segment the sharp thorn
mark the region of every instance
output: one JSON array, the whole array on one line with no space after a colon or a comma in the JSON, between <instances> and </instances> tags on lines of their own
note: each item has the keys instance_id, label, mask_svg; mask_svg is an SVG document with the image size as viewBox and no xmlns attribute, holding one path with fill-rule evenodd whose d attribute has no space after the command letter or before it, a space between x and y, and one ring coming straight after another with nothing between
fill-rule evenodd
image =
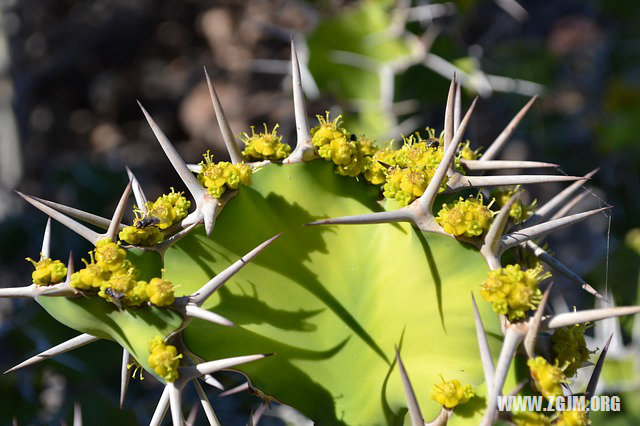
<instances>
[{"instance_id":1,"label":"sharp thorn","mask_svg":"<svg viewBox=\"0 0 640 426\"><path fill-rule=\"evenodd\" d=\"M306 110L300 70L300 66L294 40L292 35L291 40L291 64L294 114L295 118L297 139L295 148L291 156L290 162L307 161L315 156L315 151L311 140L310 129Z\"/></svg>"},{"instance_id":2,"label":"sharp thorn","mask_svg":"<svg viewBox=\"0 0 640 426\"><path fill-rule=\"evenodd\" d=\"M55 346L32 357L4 372L6 374L17 370L40 362L53 357L73 350L90 343L100 340L100 338L87 334L82 334Z\"/></svg>"},{"instance_id":3,"label":"sharp thorn","mask_svg":"<svg viewBox=\"0 0 640 426\"><path fill-rule=\"evenodd\" d=\"M131 358L130 354L127 349L123 348L121 370L120 379L121 377L120 394L119 406L122 410L124 402L130 379L130 374L128 366L130 362Z\"/></svg>"},{"instance_id":4,"label":"sharp thorn","mask_svg":"<svg viewBox=\"0 0 640 426\"><path fill-rule=\"evenodd\" d=\"M614 307L598 309L594 309L562 313L543 319L541 328L545 330L554 329L588 322L592 322L608 318L630 315L634 315L640 313L640 306L627 306L623 307Z\"/></svg>"},{"instance_id":5,"label":"sharp thorn","mask_svg":"<svg viewBox=\"0 0 640 426\"><path fill-rule=\"evenodd\" d=\"M210 311L201 308L197 306L188 304L185 309L186 309L186 316L192 318L196 318L211 322L217 324L225 326L234 326L234 323L227 319L222 316Z\"/></svg>"},{"instance_id":6,"label":"sharp thorn","mask_svg":"<svg viewBox=\"0 0 640 426\"><path fill-rule=\"evenodd\" d=\"M198 377L205 374L210 374L214 372L230 368L242 364L262 359L273 354L254 354L256 355L241 356L223 359L200 363L193 367L188 369L193 377Z\"/></svg>"},{"instance_id":7,"label":"sharp thorn","mask_svg":"<svg viewBox=\"0 0 640 426\"><path fill-rule=\"evenodd\" d=\"M200 401L206 416L209 422L210 426L220 426L219 421L207 397L205 392L200 384L196 378L193 382L197 392Z\"/></svg>"},{"instance_id":8,"label":"sharp thorn","mask_svg":"<svg viewBox=\"0 0 640 426\"><path fill-rule=\"evenodd\" d=\"M174 384L176 383L170 383L166 385L169 389L169 400L172 420L173 426L183 426L184 420L182 412L181 399L181 389Z\"/></svg>"},{"instance_id":9,"label":"sharp thorn","mask_svg":"<svg viewBox=\"0 0 640 426\"><path fill-rule=\"evenodd\" d=\"M105 230L107 230L110 224L110 220L106 218L77 209L40 198L31 196L32 198L49 207L72 218L77 219L81 221ZM123 224L119 224L119 230L121 230L127 225Z\"/></svg>"},{"instance_id":10,"label":"sharp thorn","mask_svg":"<svg viewBox=\"0 0 640 426\"><path fill-rule=\"evenodd\" d=\"M219 397L224 397L246 391L249 389L249 384L250 383L246 382L244 383L239 385L233 388L219 394Z\"/></svg>"},{"instance_id":11,"label":"sharp thorn","mask_svg":"<svg viewBox=\"0 0 640 426\"><path fill-rule=\"evenodd\" d=\"M200 306L219 288L229 279L241 269L282 234L280 233L259 245L223 271L218 274L191 296L192 301L196 306Z\"/></svg>"},{"instance_id":12,"label":"sharp thorn","mask_svg":"<svg viewBox=\"0 0 640 426\"><path fill-rule=\"evenodd\" d=\"M132 181L129 181L117 205L113 215L108 229L104 236L114 242L118 240L118 231L119 225L124 215L125 209L131 192L132 186Z\"/></svg>"},{"instance_id":13,"label":"sharp thorn","mask_svg":"<svg viewBox=\"0 0 640 426\"><path fill-rule=\"evenodd\" d=\"M199 164L187 164L188 169L192 172L195 173L200 173L202 170L202 166Z\"/></svg>"},{"instance_id":14,"label":"sharp thorn","mask_svg":"<svg viewBox=\"0 0 640 426\"><path fill-rule=\"evenodd\" d=\"M216 388L220 390L224 390L224 386L210 374L206 374L202 378L207 384Z\"/></svg>"},{"instance_id":15,"label":"sharp thorn","mask_svg":"<svg viewBox=\"0 0 640 426\"><path fill-rule=\"evenodd\" d=\"M218 207L221 205L215 200L210 200L203 203L201 207L205 229L206 235L209 236L213 230L217 213Z\"/></svg>"},{"instance_id":16,"label":"sharp thorn","mask_svg":"<svg viewBox=\"0 0 640 426\"><path fill-rule=\"evenodd\" d=\"M419 405L414 391L409 378L396 346L396 357L398 364L398 366L401 377L410 416L412 426L424 426L424 420L420 411Z\"/></svg>"},{"instance_id":17,"label":"sharp thorn","mask_svg":"<svg viewBox=\"0 0 640 426\"><path fill-rule=\"evenodd\" d=\"M41 258L50 258L51 256L50 250L51 244L51 218L48 216L43 237L43 241L41 251Z\"/></svg>"},{"instance_id":18,"label":"sharp thorn","mask_svg":"<svg viewBox=\"0 0 640 426\"><path fill-rule=\"evenodd\" d=\"M250 420L251 420L251 425L257 426L264 413L268 407L268 403L262 402L256 411L252 413Z\"/></svg>"},{"instance_id":19,"label":"sharp thorn","mask_svg":"<svg viewBox=\"0 0 640 426\"><path fill-rule=\"evenodd\" d=\"M155 410L151 421L149 426L160 426L165 416L169 406L169 390L168 385L164 387L163 392Z\"/></svg>"},{"instance_id":20,"label":"sharp thorn","mask_svg":"<svg viewBox=\"0 0 640 426\"><path fill-rule=\"evenodd\" d=\"M55 220L56 220L79 235L86 239L95 245L98 240L102 238L101 235L79 223L74 220L28 195L17 192L23 199L35 207Z\"/></svg>"},{"instance_id":21,"label":"sharp thorn","mask_svg":"<svg viewBox=\"0 0 640 426\"><path fill-rule=\"evenodd\" d=\"M591 191L583 191L574 197L568 202L560 208L557 212L552 215L550 219L555 219L560 218L565 216L574 208L575 208L578 203L588 195L591 194Z\"/></svg>"},{"instance_id":22,"label":"sharp thorn","mask_svg":"<svg viewBox=\"0 0 640 426\"><path fill-rule=\"evenodd\" d=\"M477 306L473 293L471 295L474 312L476 332L485 380L487 387L490 387L494 381L495 369L486 334Z\"/></svg>"},{"instance_id":23,"label":"sharp thorn","mask_svg":"<svg viewBox=\"0 0 640 426\"><path fill-rule=\"evenodd\" d=\"M514 246L538 237L541 235L581 221L610 208L605 207L556 219L516 231L502 236L500 243L503 251Z\"/></svg>"},{"instance_id":24,"label":"sharp thorn","mask_svg":"<svg viewBox=\"0 0 640 426\"><path fill-rule=\"evenodd\" d=\"M74 411L73 422L73 426L83 426L83 420L81 407L80 403L76 401L75 403L74 401Z\"/></svg>"},{"instance_id":25,"label":"sharp thorn","mask_svg":"<svg viewBox=\"0 0 640 426\"><path fill-rule=\"evenodd\" d=\"M493 160L509 139L528 111L537 98L537 94L524 105L524 106L515 116L505 128L492 143L482 156L481 159L484 161Z\"/></svg>"},{"instance_id":26,"label":"sharp thorn","mask_svg":"<svg viewBox=\"0 0 640 426\"><path fill-rule=\"evenodd\" d=\"M481 249L482 253L488 252L494 255L499 255L500 243L501 238L508 221L510 210L515 201L518 199L520 195L519 191L516 191L510 198L501 208L497 215L495 217L485 237L483 245Z\"/></svg>"},{"instance_id":27,"label":"sharp thorn","mask_svg":"<svg viewBox=\"0 0 640 426\"><path fill-rule=\"evenodd\" d=\"M341 217L335 218L323 219L305 224L305 226L328 225L357 224L371 224L384 223L407 222L414 222L414 214L409 208L403 208L398 210L370 213L359 215Z\"/></svg>"},{"instance_id":28,"label":"sharp thorn","mask_svg":"<svg viewBox=\"0 0 640 426\"><path fill-rule=\"evenodd\" d=\"M33 298L37 295L37 291L34 284L33 285L18 287L0 288L0 298Z\"/></svg>"},{"instance_id":29,"label":"sharp thorn","mask_svg":"<svg viewBox=\"0 0 640 426\"><path fill-rule=\"evenodd\" d=\"M421 197L415 202L422 212L430 215L436 197L443 180L449 171L458 146L463 137L469 122L471 116L475 108L478 98L476 97L470 106L461 122L458 130L453 137L450 147L448 146L438 167Z\"/></svg>"},{"instance_id":30,"label":"sharp thorn","mask_svg":"<svg viewBox=\"0 0 640 426\"><path fill-rule=\"evenodd\" d=\"M562 205L564 205L566 200L584 185L587 180L588 180L600 170L597 168L588 173L553 197L546 203L538 208L534 214L523 223L523 226L528 226L536 224L548 219L555 210Z\"/></svg>"},{"instance_id":31,"label":"sharp thorn","mask_svg":"<svg viewBox=\"0 0 640 426\"><path fill-rule=\"evenodd\" d=\"M529 322L529 325L526 336L524 340L524 346L526 354L530 358L534 358L535 356L534 352L538 335L541 327L541 323L545 309L553 283L551 283L547 288L544 293L540 303L537 308L533 317Z\"/></svg>"},{"instance_id":32,"label":"sharp thorn","mask_svg":"<svg viewBox=\"0 0 640 426\"><path fill-rule=\"evenodd\" d=\"M471 187L476 188L483 187L506 186L547 183L552 182L573 181L581 178L580 177L557 175L510 175L488 176L479 176L463 175L456 172L457 179L450 182L448 192L453 192L462 188L466 188Z\"/></svg>"},{"instance_id":33,"label":"sharp thorn","mask_svg":"<svg viewBox=\"0 0 640 426\"><path fill-rule=\"evenodd\" d=\"M586 397L589 398L594 395L597 388L598 383L599 379L604 363L607 352L610 344L613 337L612 333L606 342L598 359L595 366L588 383L585 393Z\"/></svg>"},{"instance_id":34,"label":"sharp thorn","mask_svg":"<svg viewBox=\"0 0 640 426\"><path fill-rule=\"evenodd\" d=\"M137 179L130 168L126 165L126 170L129 178L132 183L132 188L136 202L137 207L145 214L147 214L147 206L146 208L147 199L138 180Z\"/></svg>"},{"instance_id":35,"label":"sharp thorn","mask_svg":"<svg viewBox=\"0 0 640 426\"><path fill-rule=\"evenodd\" d=\"M461 107L461 85L458 81L455 88L455 98L453 116L453 133L456 132L460 125L462 108Z\"/></svg>"},{"instance_id":36,"label":"sharp thorn","mask_svg":"<svg viewBox=\"0 0 640 426\"><path fill-rule=\"evenodd\" d=\"M211 99L214 109L217 121L230 158L232 163L235 164L239 163L243 161L243 156L231 129L216 91L212 83L206 68L204 70L207 83Z\"/></svg>"},{"instance_id":37,"label":"sharp thorn","mask_svg":"<svg viewBox=\"0 0 640 426\"><path fill-rule=\"evenodd\" d=\"M467 170L472 171L495 170L520 169L537 168L545 168L558 167L558 165L552 163L532 161L493 160L488 161L478 160L471 160L461 159L460 162Z\"/></svg>"},{"instance_id":38,"label":"sharp thorn","mask_svg":"<svg viewBox=\"0 0 640 426\"><path fill-rule=\"evenodd\" d=\"M165 154L176 171L192 196L197 203L199 203L202 196L206 191L200 184L197 179L189 169L175 148L160 128L139 101L138 104L142 111L154 134Z\"/></svg>"},{"instance_id":39,"label":"sharp thorn","mask_svg":"<svg viewBox=\"0 0 640 426\"><path fill-rule=\"evenodd\" d=\"M556 271L560 273L589 293L599 299L604 299L602 295L594 289L594 288L578 275L553 256L548 253L538 245L532 241L527 241L524 246L530 251L540 260Z\"/></svg>"},{"instance_id":40,"label":"sharp thorn","mask_svg":"<svg viewBox=\"0 0 640 426\"><path fill-rule=\"evenodd\" d=\"M453 137L454 132L454 128L455 92L457 84L455 74L450 83L446 104L445 109L445 115L443 129L444 127L444 150L448 147Z\"/></svg>"}]
</instances>

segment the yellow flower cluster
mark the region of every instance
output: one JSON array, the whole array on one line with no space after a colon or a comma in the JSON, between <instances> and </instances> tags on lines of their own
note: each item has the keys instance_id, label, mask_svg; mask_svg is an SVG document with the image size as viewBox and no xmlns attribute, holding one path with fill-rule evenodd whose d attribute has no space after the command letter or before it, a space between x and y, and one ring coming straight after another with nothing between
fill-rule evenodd
<instances>
[{"instance_id":1,"label":"yellow flower cluster","mask_svg":"<svg viewBox=\"0 0 640 426\"><path fill-rule=\"evenodd\" d=\"M458 157L462 159L469 160L476 160L482 156L479 152L481 148L474 150L470 149L470 140L460 144L458 148Z\"/></svg>"},{"instance_id":2,"label":"yellow flower cluster","mask_svg":"<svg viewBox=\"0 0 640 426\"><path fill-rule=\"evenodd\" d=\"M121 308L126 307L139 306L149 301L155 305L160 306L170 305L174 301L173 288L170 282L156 278L152 279L150 283L139 279L139 271L126 257L126 251L109 239L99 240L94 251L89 253L90 263L83 259L86 267L72 274L70 285L79 290L97 290L99 296Z\"/></svg>"},{"instance_id":3,"label":"yellow flower cluster","mask_svg":"<svg viewBox=\"0 0 640 426\"><path fill-rule=\"evenodd\" d=\"M476 237L481 235L488 230L492 222L494 213L488 207L483 204L482 196L465 198L460 197L458 201L448 204L444 204L435 220L443 228L446 233L456 236L472 237Z\"/></svg>"},{"instance_id":4,"label":"yellow flower cluster","mask_svg":"<svg viewBox=\"0 0 640 426\"><path fill-rule=\"evenodd\" d=\"M232 190L238 189L239 185L251 185L251 180L252 170L250 166L244 163L234 164L227 162L222 162L214 163L209 151L204 156L205 160L199 163L202 168L197 177L199 181L208 191L214 198L220 198L228 188Z\"/></svg>"},{"instance_id":5,"label":"yellow flower cluster","mask_svg":"<svg viewBox=\"0 0 640 426\"><path fill-rule=\"evenodd\" d=\"M446 408L453 408L461 404L468 402L476 393L470 385L462 385L458 380L454 379L446 382L443 378L441 383L434 384L431 391L431 398Z\"/></svg>"},{"instance_id":6,"label":"yellow flower cluster","mask_svg":"<svg viewBox=\"0 0 640 426\"><path fill-rule=\"evenodd\" d=\"M538 285L541 281L551 276L548 272L541 275L543 269L540 263L534 268L523 271L520 266L517 264L489 271L488 277L481 286L480 294L484 299L493 304L493 309L496 313L506 315L510 321L517 320L523 318L526 312L536 308L541 299L542 295Z\"/></svg>"},{"instance_id":7,"label":"yellow flower cluster","mask_svg":"<svg viewBox=\"0 0 640 426\"><path fill-rule=\"evenodd\" d=\"M586 328L586 324L577 324L570 326L557 329L551 337L552 350L559 364L565 365L564 374L568 377L574 377L578 369L581 365L589 360L590 352L587 347L584 335Z\"/></svg>"},{"instance_id":8,"label":"yellow flower cluster","mask_svg":"<svg viewBox=\"0 0 640 426\"><path fill-rule=\"evenodd\" d=\"M528 360L527 364L530 370L531 377L534 379L534 386L544 396L562 396L562 384L568 382L563 371L558 365L557 359L553 365L549 364L545 358L538 356Z\"/></svg>"},{"instance_id":9,"label":"yellow flower cluster","mask_svg":"<svg viewBox=\"0 0 640 426\"><path fill-rule=\"evenodd\" d=\"M532 215L535 211L537 200L534 200L530 205L526 205L518 198L512 205L509 212L510 217L514 223L522 223ZM491 191L490 195L495 201L496 207L500 208L506 204L511 197L520 188L516 187L511 189L503 189Z\"/></svg>"},{"instance_id":10,"label":"yellow flower cluster","mask_svg":"<svg viewBox=\"0 0 640 426\"><path fill-rule=\"evenodd\" d=\"M61 261L52 259L47 257L45 257L37 262L30 258L25 259L34 265L35 269L32 275L33 283L39 286L46 286L56 284L62 282L65 278L67 274L67 268Z\"/></svg>"},{"instance_id":11,"label":"yellow flower cluster","mask_svg":"<svg viewBox=\"0 0 640 426\"><path fill-rule=\"evenodd\" d=\"M150 354L148 358L148 362L150 366L155 372L159 376L167 382L174 382L178 377L178 367L183 354L178 354L175 346L165 344L161 336L157 336L149 341L149 350Z\"/></svg>"},{"instance_id":12,"label":"yellow flower cluster","mask_svg":"<svg viewBox=\"0 0 640 426\"><path fill-rule=\"evenodd\" d=\"M151 246L160 242L164 239L164 235L161 230L165 230L186 217L191 204L181 192L177 194L172 187L170 194L164 194L155 201L146 203L147 214L143 214L140 209L134 209L135 217L133 225L124 228L119 234L119 238L129 244L141 246Z\"/></svg>"},{"instance_id":13,"label":"yellow flower cluster","mask_svg":"<svg viewBox=\"0 0 640 426\"><path fill-rule=\"evenodd\" d=\"M277 128L280 126L276 124L272 131L269 132L266 124L264 124L264 132L256 134L253 126L251 126L251 135L244 133L239 137L245 144L245 150L241 152L245 157L251 160L281 160L287 157L291 151L291 147L287 144L282 142L282 136L277 134Z\"/></svg>"},{"instance_id":14,"label":"yellow flower cluster","mask_svg":"<svg viewBox=\"0 0 640 426\"><path fill-rule=\"evenodd\" d=\"M387 178L387 170L392 167L396 166L395 155L398 152L389 147L377 151L371 156L365 157L366 163L364 169L364 176L366 180L375 185L381 185L385 183Z\"/></svg>"}]
</instances>

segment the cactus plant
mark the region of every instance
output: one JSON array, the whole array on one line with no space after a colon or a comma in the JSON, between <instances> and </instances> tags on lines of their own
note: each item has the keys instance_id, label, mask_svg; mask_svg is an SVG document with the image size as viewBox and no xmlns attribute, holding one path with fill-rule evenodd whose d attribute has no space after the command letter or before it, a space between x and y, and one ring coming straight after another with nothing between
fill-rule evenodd
<instances>
[{"instance_id":1,"label":"cactus plant","mask_svg":"<svg viewBox=\"0 0 640 426\"><path fill-rule=\"evenodd\" d=\"M196 388L210 424L219 424L199 380L220 387L213 373L227 368L241 372L248 381L241 389L250 389L266 401L288 404L320 424L413 424L492 424L498 417L496 401L499 394L512 390L523 377L541 394L557 394L583 360L560 366L549 332L605 318L639 313L640 307L620 307L547 315L544 310L551 286L542 295L540 284L547 276L543 263L598 298L602 296L535 242L554 230L593 216L604 209L569 215L573 195L589 177L554 175L483 175L490 170L554 167L542 162L495 160L497 155L535 100L530 100L482 155L471 153L464 138L476 101L462 117L455 75L448 94L442 134L415 135L400 146L377 147L367 138L350 134L338 119L324 118L312 130L308 123L296 51L292 40L292 79L297 142L290 153L275 129L244 136L244 153L234 136L211 81L207 77L213 106L231 161L216 163L208 153L200 164L186 164L148 112L139 105L162 149L188 190L187 196L173 191L149 202L133 173L111 220L21 193L29 203L96 245L84 260L84 267L75 271L72 255L67 264L51 259L51 233L48 225L30 286L0 289L0 297L33 297L51 316L82 334L10 368L10 372L104 338L123 346L121 404L131 376L127 366L134 362L166 385L150 424L159 425L170 407L173 425L184 424L180 395L187 384ZM524 219L518 190L492 203L485 189L549 182L574 182L567 188ZM572 354L562 353L562 360L585 356L583 325L572 333ZM135 219L130 227L121 223L131 191L136 196ZM585 393L593 395L606 348L599 358ZM101 235L75 220L106 229ZM534 256L519 256L517 247ZM560 415L543 421L561 421Z\"/></svg>"}]
</instances>

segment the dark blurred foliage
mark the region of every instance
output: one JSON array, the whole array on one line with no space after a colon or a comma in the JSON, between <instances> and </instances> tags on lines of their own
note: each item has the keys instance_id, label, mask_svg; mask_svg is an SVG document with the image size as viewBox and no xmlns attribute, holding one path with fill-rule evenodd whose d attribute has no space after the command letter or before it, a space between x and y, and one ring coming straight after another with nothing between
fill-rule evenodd
<instances>
[{"instance_id":1,"label":"dark blurred foliage","mask_svg":"<svg viewBox=\"0 0 640 426\"><path fill-rule=\"evenodd\" d=\"M4 286L27 285L31 268L24 256L37 257L45 218L8 191L14 189L108 216L126 183L125 164L132 168L150 196L157 196L171 186L183 189L154 140L135 102L139 98L188 161L197 162L208 148L220 159L225 157L201 67L210 70L234 132L248 131L250 125L279 123L287 141L293 132L290 86L286 78L290 31L309 34L317 20L355 4L336 0L300 1L96 0L2 0L2 17L10 62L7 78L13 85L13 106L19 133L20 155L12 160L22 165L20 183L0 182L0 283ZM520 24L492 1L457 1L457 14L437 22L442 31L431 51L447 59L475 56L487 73L542 83L547 89L502 157L557 162L567 174L583 174L598 166L602 169L590 183L598 195L614 206L611 241L614 246L629 228L640 224L639 146L636 133L640 119L640 3L634 1L532 0L520 2L530 16ZM0 379L0 424L9 424L15 415L21 425L71 423L74 400L81 401L86 424L145 424L160 394L152 379L132 382L124 411L118 410L120 352L116 345L100 342ZM0 365L8 367L37 352L75 335L56 322L33 301L0 302ZM555 234L549 242L563 260L583 273L595 267L605 254L608 222L602 218ZM433 73L412 67L397 83L397 95L420 100L424 106L424 125L439 126L447 81ZM517 95L498 94L481 101L470 132L475 147L490 142L527 99ZM223 424L237 424L258 400L247 397L224 402L212 397ZM77 261L90 246L55 224L53 256L64 259L72 249ZM321 113L334 103L327 95L308 105L309 114ZM545 200L562 187L550 185L531 194ZM580 304L581 296L572 291L569 304ZM581 206L597 206L600 202L592 196ZM466 105L473 94L465 93Z\"/></svg>"}]
</instances>

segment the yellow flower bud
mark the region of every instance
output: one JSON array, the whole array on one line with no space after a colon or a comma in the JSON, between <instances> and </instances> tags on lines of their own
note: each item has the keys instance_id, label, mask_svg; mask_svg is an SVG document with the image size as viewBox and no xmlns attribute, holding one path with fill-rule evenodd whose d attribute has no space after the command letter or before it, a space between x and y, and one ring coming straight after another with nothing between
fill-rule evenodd
<instances>
[{"instance_id":1,"label":"yellow flower bud","mask_svg":"<svg viewBox=\"0 0 640 426\"><path fill-rule=\"evenodd\" d=\"M174 293L174 288L171 282L164 280L160 278L153 278L149 283L146 288L146 293L151 303L157 306L167 306L172 304L175 300Z\"/></svg>"},{"instance_id":2,"label":"yellow flower bud","mask_svg":"<svg viewBox=\"0 0 640 426\"><path fill-rule=\"evenodd\" d=\"M32 275L33 283L40 286L46 286L62 282L66 278L67 270L66 266L60 260L53 260L47 257L46 257L36 262L30 258L25 258L34 265L35 269Z\"/></svg>"},{"instance_id":3,"label":"yellow flower bud","mask_svg":"<svg viewBox=\"0 0 640 426\"><path fill-rule=\"evenodd\" d=\"M434 384L431 391L431 398L440 404L447 408L453 408L470 400L476 393L470 385L462 385L458 380L454 379L446 382L443 378L441 383Z\"/></svg>"},{"instance_id":4,"label":"yellow flower bud","mask_svg":"<svg viewBox=\"0 0 640 426\"><path fill-rule=\"evenodd\" d=\"M244 132L240 137L245 144L245 150L241 153L250 160L281 160L285 158L290 154L291 150L290 146L282 142L282 136L277 134L277 128L280 126L276 124L271 132L269 132L266 124L264 124L264 132L256 134L253 126L251 126L251 136Z\"/></svg>"}]
</instances>

